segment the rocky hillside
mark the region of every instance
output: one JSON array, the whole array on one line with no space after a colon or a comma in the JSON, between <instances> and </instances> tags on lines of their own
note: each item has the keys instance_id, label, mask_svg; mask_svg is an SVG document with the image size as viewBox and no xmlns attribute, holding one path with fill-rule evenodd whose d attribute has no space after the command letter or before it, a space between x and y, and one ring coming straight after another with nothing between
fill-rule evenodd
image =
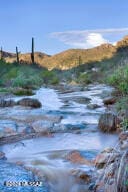
<instances>
[{"instance_id":1,"label":"rocky hillside","mask_svg":"<svg viewBox=\"0 0 128 192\"><path fill-rule=\"evenodd\" d=\"M44 53L39 52L35 52L35 62L41 65L42 65L43 58L44 59L49 57L51 56ZM24 64L24 62L30 64L31 62L31 53L27 53L23 54L19 54L19 58L21 63L23 62ZM4 52L4 54L3 55L6 61L7 62L12 63L16 61L16 54L15 54Z\"/></svg>"},{"instance_id":2,"label":"rocky hillside","mask_svg":"<svg viewBox=\"0 0 128 192\"><path fill-rule=\"evenodd\" d=\"M55 55L51 56L48 55L40 52L36 52L35 55L35 62L42 66L47 68L50 69L56 68L64 70L67 69L75 67L81 64L91 63L92 62L101 61L105 59L108 59L114 56L114 55L118 50L126 48L128 45L128 36L127 36L122 39L122 40L118 42L116 46L114 46L110 44L103 44L94 48L90 49L70 49ZM16 55L14 54L5 52L4 55L6 61L11 63L15 61L16 59ZM31 60L30 53L25 53L27 54L20 54L20 61L23 62L31 63Z\"/></svg>"}]
</instances>

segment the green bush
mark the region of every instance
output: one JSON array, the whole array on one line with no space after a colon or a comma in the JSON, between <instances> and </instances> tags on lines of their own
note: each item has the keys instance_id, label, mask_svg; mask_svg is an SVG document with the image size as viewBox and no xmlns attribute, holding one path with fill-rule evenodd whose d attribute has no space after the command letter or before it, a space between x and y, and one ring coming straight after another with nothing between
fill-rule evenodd
<instances>
[{"instance_id":1,"label":"green bush","mask_svg":"<svg viewBox=\"0 0 128 192\"><path fill-rule=\"evenodd\" d=\"M128 129L128 119L126 118L125 117L121 123L121 126L123 130L123 131L127 131Z\"/></svg>"},{"instance_id":2,"label":"green bush","mask_svg":"<svg viewBox=\"0 0 128 192\"><path fill-rule=\"evenodd\" d=\"M12 81L12 86L15 87L30 88L34 88L40 86L42 82L40 78L36 75L31 76L27 78L22 74L20 75Z\"/></svg>"},{"instance_id":3,"label":"green bush","mask_svg":"<svg viewBox=\"0 0 128 192\"><path fill-rule=\"evenodd\" d=\"M58 84L59 82L59 78L58 78L56 73L53 71L44 70L40 73L40 77L44 80L42 81L46 84Z\"/></svg>"},{"instance_id":4,"label":"green bush","mask_svg":"<svg viewBox=\"0 0 128 192\"><path fill-rule=\"evenodd\" d=\"M91 79L89 74L87 73L80 73L80 74L77 79L77 82L83 84L87 84L91 83Z\"/></svg>"},{"instance_id":5,"label":"green bush","mask_svg":"<svg viewBox=\"0 0 128 192\"><path fill-rule=\"evenodd\" d=\"M128 94L128 65L125 66L121 67L120 67L115 71L113 75L109 76L108 81L109 84L116 87L122 94Z\"/></svg>"},{"instance_id":6,"label":"green bush","mask_svg":"<svg viewBox=\"0 0 128 192\"><path fill-rule=\"evenodd\" d=\"M31 89L27 89L17 88L19 89L14 89L12 92L13 94L18 96L22 96L26 95L29 96L33 95L33 91Z\"/></svg>"}]
</instances>

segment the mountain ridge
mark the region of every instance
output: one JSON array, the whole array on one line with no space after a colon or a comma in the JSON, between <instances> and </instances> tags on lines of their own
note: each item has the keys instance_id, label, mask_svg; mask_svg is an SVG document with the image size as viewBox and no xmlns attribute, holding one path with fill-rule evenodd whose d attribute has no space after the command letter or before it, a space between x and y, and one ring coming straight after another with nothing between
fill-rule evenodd
<instances>
[{"instance_id":1,"label":"mountain ridge","mask_svg":"<svg viewBox=\"0 0 128 192\"><path fill-rule=\"evenodd\" d=\"M41 52L35 52L35 62L41 66L44 67L48 68L50 70L55 69L53 68L64 70L75 67L81 64L85 64L87 63L100 61L104 59L108 59L112 57L119 49L123 49L128 47L128 36L125 36L122 40L118 41L116 45L115 46L111 44L103 44L99 46L89 49L69 49L56 54L51 56ZM21 63L26 63L31 64L31 53L23 53L18 55ZM7 52L4 51L3 54L5 61L11 63L16 61L16 54Z\"/></svg>"}]
</instances>

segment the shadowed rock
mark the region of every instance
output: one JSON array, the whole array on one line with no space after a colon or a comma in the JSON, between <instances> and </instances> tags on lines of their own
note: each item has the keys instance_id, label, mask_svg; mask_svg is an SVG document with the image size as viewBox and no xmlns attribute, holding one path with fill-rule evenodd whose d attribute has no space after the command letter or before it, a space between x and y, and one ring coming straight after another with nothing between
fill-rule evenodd
<instances>
[{"instance_id":1,"label":"shadowed rock","mask_svg":"<svg viewBox=\"0 0 128 192\"><path fill-rule=\"evenodd\" d=\"M30 98L24 98L20 100L17 102L17 105L25 106L26 107L39 108L42 106L40 102L36 99Z\"/></svg>"},{"instance_id":2,"label":"shadowed rock","mask_svg":"<svg viewBox=\"0 0 128 192\"><path fill-rule=\"evenodd\" d=\"M104 105L111 105L116 103L116 98L112 97L110 97L108 98L103 101Z\"/></svg>"},{"instance_id":3,"label":"shadowed rock","mask_svg":"<svg viewBox=\"0 0 128 192\"><path fill-rule=\"evenodd\" d=\"M117 126L119 122L119 121L116 115L115 115L111 113L105 113L101 115L99 121L99 129L100 127L101 131L106 132L111 132L116 131L116 130L118 126Z\"/></svg>"}]
</instances>

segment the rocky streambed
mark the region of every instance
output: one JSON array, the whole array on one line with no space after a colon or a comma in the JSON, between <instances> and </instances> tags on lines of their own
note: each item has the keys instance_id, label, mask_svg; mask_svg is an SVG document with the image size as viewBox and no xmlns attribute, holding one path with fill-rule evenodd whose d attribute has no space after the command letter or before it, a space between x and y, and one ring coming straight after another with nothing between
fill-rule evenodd
<instances>
[{"instance_id":1,"label":"rocky streambed","mask_svg":"<svg viewBox=\"0 0 128 192\"><path fill-rule=\"evenodd\" d=\"M30 97L26 100L25 98L19 97L12 98L11 105L7 104L11 98L6 100L6 105L1 106L0 111L0 150L5 154L6 158L1 157L0 164L1 162L1 168L4 173L0 178L1 186L0 190L4 191L14 191L13 188L8 188L3 185L4 181L17 181L21 180L28 181L42 181L42 186L29 188L25 187L16 188L17 191L28 191L32 190L35 191L68 192L77 192L94 191L93 185L96 179L97 172L96 157L104 148L112 147L116 145L118 139L116 134L104 133L101 132L98 127L99 117L105 112L106 108L104 105L103 100L111 95L112 88L105 85L94 84L84 88L73 86L63 86L58 89L42 88L37 91L35 95Z\"/></svg>"}]
</instances>

